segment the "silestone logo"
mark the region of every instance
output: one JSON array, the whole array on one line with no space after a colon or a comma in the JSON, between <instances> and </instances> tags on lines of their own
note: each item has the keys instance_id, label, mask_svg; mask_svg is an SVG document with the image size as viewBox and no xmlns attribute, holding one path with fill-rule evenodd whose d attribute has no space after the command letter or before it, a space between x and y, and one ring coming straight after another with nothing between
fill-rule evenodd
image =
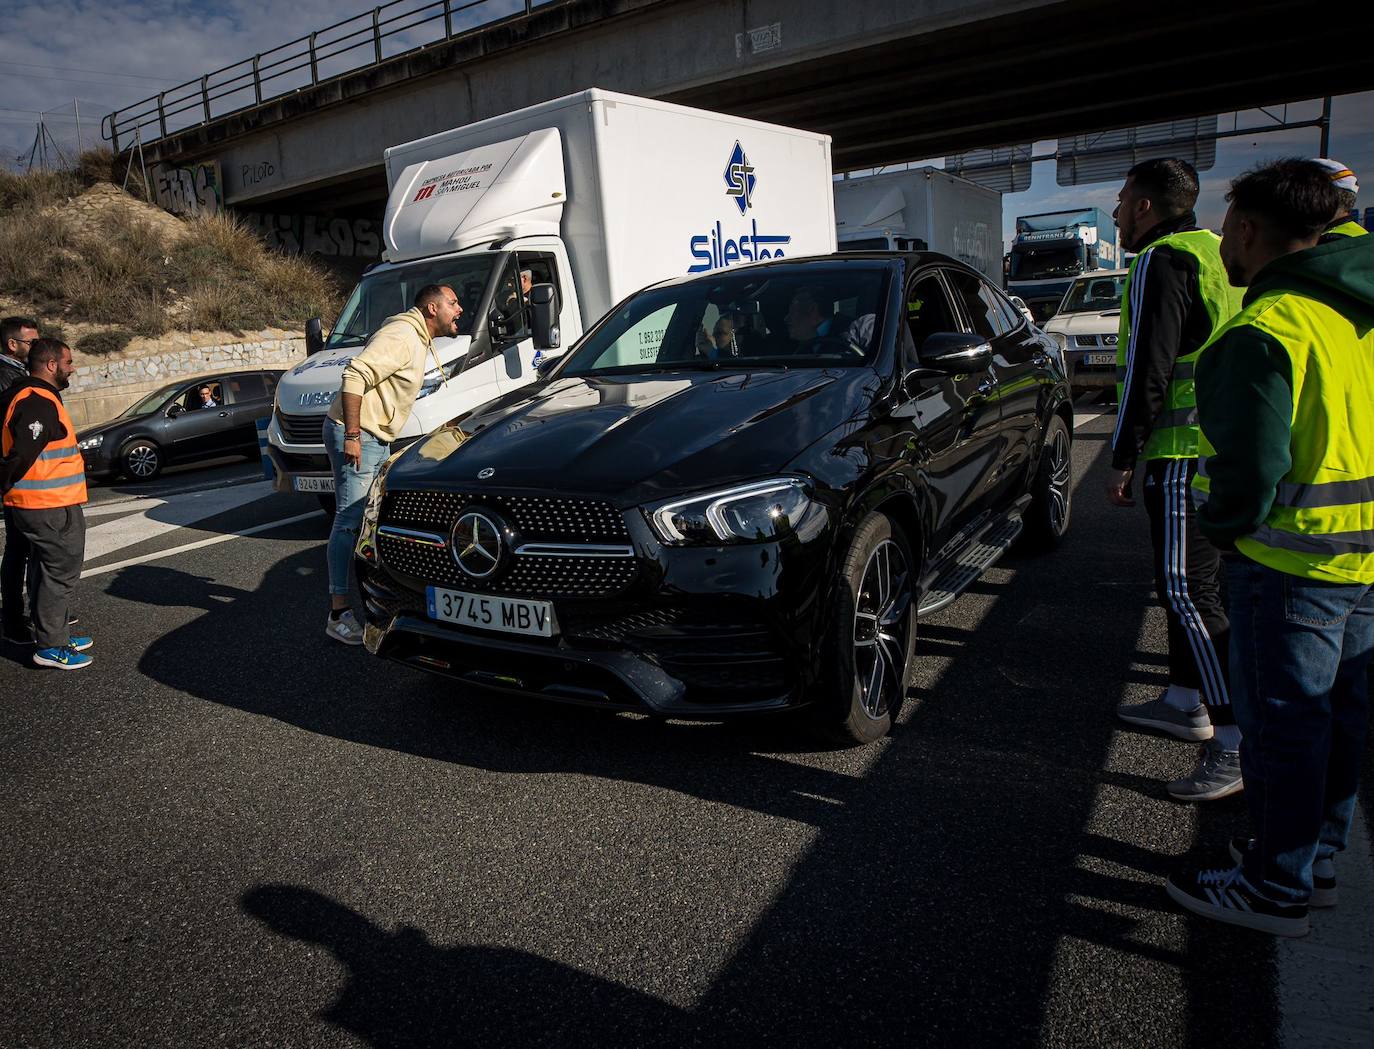
<instances>
[{"instance_id":1,"label":"silestone logo","mask_svg":"<svg viewBox=\"0 0 1374 1049\"><path fill-rule=\"evenodd\" d=\"M753 193L757 180L740 143L737 140L724 172L724 178L727 188L727 194L735 203L743 216L752 205Z\"/></svg>"}]
</instances>

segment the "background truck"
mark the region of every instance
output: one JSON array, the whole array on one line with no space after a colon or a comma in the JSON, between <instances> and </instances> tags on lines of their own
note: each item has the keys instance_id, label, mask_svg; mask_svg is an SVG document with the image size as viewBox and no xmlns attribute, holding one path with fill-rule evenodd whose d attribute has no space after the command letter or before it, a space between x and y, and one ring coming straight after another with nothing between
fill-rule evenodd
<instances>
[{"instance_id":1,"label":"background truck","mask_svg":"<svg viewBox=\"0 0 1374 1049\"><path fill-rule=\"evenodd\" d=\"M883 250L934 250L955 257L983 273L999 286L1002 282L1002 194L931 166L834 181L835 210L840 251Z\"/></svg>"},{"instance_id":2,"label":"background truck","mask_svg":"<svg viewBox=\"0 0 1374 1049\"><path fill-rule=\"evenodd\" d=\"M1097 207L1017 217L1011 250L1007 286L1008 293L1022 298L1041 323L1055 312L1074 278L1095 271L1116 269L1121 265L1115 224L1109 215Z\"/></svg>"},{"instance_id":3,"label":"background truck","mask_svg":"<svg viewBox=\"0 0 1374 1049\"><path fill-rule=\"evenodd\" d=\"M408 440L536 378L536 358L557 357L621 299L653 282L762 260L834 252L836 240L829 137L593 89L385 150L389 197L383 227L384 257L354 288L326 341L315 324L306 331L311 354L279 383L267 444L279 490L317 492L329 506L334 483L322 442L322 422L339 388L344 366L387 317L408 309L418 289L433 282L453 287L464 309L456 339L437 339L422 389L399 439ZM534 286L526 295L519 277L527 269ZM552 307L554 324L539 324Z\"/></svg>"}]
</instances>

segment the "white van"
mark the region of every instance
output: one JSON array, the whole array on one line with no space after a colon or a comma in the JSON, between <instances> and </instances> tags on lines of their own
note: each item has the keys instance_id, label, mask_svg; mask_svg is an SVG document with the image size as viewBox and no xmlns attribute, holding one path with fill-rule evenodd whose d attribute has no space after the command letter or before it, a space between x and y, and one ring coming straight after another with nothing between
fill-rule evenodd
<instances>
[{"instance_id":1,"label":"white van","mask_svg":"<svg viewBox=\"0 0 1374 1049\"><path fill-rule=\"evenodd\" d=\"M435 340L436 356L400 440L416 438L464 412L534 380L538 361L560 354L624 297L663 279L773 258L829 253L836 248L829 137L594 89L387 149L385 159L390 192L384 224L385 260L365 273L321 348L317 324L308 334L314 352L279 382L268 442L279 489L332 494L333 482L322 441L322 420L339 389L343 368L386 318L409 308L416 291L430 283L452 286L464 309L457 338ZM521 272L528 270L533 289L522 291Z\"/></svg>"}]
</instances>

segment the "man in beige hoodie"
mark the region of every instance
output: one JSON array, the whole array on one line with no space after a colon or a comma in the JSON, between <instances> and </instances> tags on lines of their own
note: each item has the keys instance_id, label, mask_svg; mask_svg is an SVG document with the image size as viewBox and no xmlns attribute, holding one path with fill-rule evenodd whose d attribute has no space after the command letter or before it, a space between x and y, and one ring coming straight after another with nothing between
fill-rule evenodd
<instances>
[{"instance_id":1,"label":"man in beige hoodie","mask_svg":"<svg viewBox=\"0 0 1374 1049\"><path fill-rule=\"evenodd\" d=\"M334 474L336 514L330 536L327 555L331 607L326 635L348 645L362 645L363 633L350 608L349 571L368 491L390 449L390 445L408 420L433 350L434 337L456 337L462 309L452 288L429 284L416 293L413 309L387 319L344 370L340 391L323 425L324 442Z\"/></svg>"}]
</instances>

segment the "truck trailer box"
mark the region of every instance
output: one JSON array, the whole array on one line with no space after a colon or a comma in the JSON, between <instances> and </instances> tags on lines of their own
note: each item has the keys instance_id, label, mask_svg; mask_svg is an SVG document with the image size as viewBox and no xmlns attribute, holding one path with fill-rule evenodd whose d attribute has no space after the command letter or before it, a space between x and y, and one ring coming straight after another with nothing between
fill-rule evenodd
<instances>
[{"instance_id":1,"label":"truck trailer box","mask_svg":"<svg viewBox=\"0 0 1374 1049\"><path fill-rule=\"evenodd\" d=\"M839 250L909 250L923 247L955 257L983 273L999 287L1002 282L1001 193L931 166L834 181L834 190Z\"/></svg>"},{"instance_id":2,"label":"truck trailer box","mask_svg":"<svg viewBox=\"0 0 1374 1049\"><path fill-rule=\"evenodd\" d=\"M400 435L415 438L473 408L535 379L538 360L563 352L623 297L664 279L775 258L830 253L836 246L829 137L596 89L590 90L389 148L384 155L390 192L383 227L384 261L368 271L349 297L322 350L282 377L267 442L281 488L328 494L332 481L321 437L323 417L337 394L345 365L387 317L405 310L420 287L435 282L453 287L464 309L457 338L437 338L419 398ZM525 282L553 285L558 301L558 348L534 347Z\"/></svg>"}]
</instances>

